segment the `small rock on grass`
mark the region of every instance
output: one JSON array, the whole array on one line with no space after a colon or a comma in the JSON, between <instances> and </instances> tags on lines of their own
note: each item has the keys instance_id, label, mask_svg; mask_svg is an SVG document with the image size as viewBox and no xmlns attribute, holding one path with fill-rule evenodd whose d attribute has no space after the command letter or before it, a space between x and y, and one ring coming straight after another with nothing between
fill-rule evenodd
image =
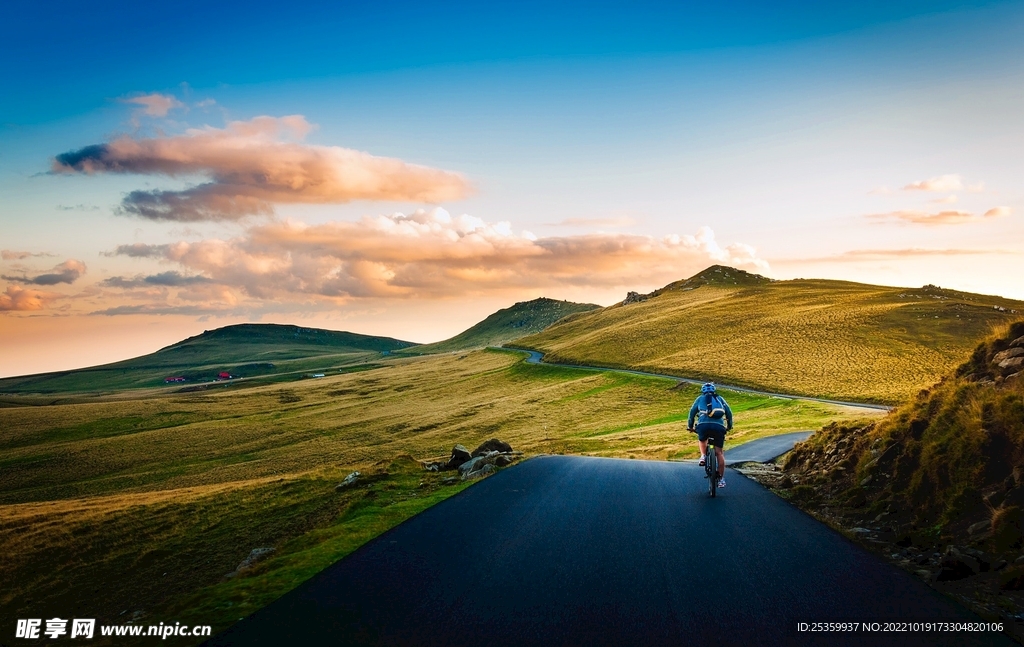
<instances>
[{"instance_id":1,"label":"small rock on grass","mask_svg":"<svg viewBox=\"0 0 1024 647\"><path fill-rule=\"evenodd\" d=\"M495 472L497 468L492 464L489 463L484 465L479 469L468 473L463 477L467 480L471 480L483 477Z\"/></svg>"},{"instance_id":2,"label":"small rock on grass","mask_svg":"<svg viewBox=\"0 0 1024 647\"><path fill-rule=\"evenodd\" d=\"M356 483L362 475L359 471L354 471L347 476L344 480L335 487L335 491L340 491L350 487Z\"/></svg>"},{"instance_id":3,"label":"small rock on grass","mask_svg":"<svg viewBox=\"0 0 1024 647\"><path fill-rule=\"evenodd\" d=\"M512 451L512 447L508 443L495 438L493 438L486 441L480 445L472 452L471 456L475 457L486 454L490 452L508 453Z\"/></svg>"}]
</instances>

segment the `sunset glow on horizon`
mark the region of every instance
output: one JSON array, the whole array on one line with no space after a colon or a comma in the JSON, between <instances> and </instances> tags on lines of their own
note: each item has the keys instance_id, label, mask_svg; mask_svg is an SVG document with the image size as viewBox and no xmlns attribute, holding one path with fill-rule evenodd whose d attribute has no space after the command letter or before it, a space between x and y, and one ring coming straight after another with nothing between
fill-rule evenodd
<instances>
[{"instance_id":1,"label":"sunset glow on horizon","mask_svg":"<svg viewBox=\"0 0 1024 647\"><path fill-rule=\"evenodd\" d=\"M244 322L288 323L429 342L453 336L501 307L541 296L610 305L632 290L645 293L719 263L776 278L814 277L913 287L929 284L1024 300L1024 2L882 4L830 10L746 2L709 8L700 4L619 6L500 4L484 9L469 5L311 5L303 16L222 6L205 14L187 2L163 23L134 5L70 9L57 20L27 2L0 29L5 45L0 128L0 377L96 365L137 356L208 329Z\"/></svg>"}]
</instances>

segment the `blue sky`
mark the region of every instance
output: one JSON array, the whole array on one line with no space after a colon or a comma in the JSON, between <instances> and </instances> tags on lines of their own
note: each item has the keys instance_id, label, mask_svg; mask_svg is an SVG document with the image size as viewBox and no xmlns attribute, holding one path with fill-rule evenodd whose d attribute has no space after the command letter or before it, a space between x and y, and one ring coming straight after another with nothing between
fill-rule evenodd
<instances>
[{"instance_id":1,"label":"blue sky","mask_svg":"<svg viewBox=\"0 0 1024 647\"><path fill-rule=\"evenodd\" d=\"M287 321L428 341L449 336L511 302L541 295L610 304L628 289L646 291L720 261L776 277L819 276L897 285L937 284L1021 299L1024 178L1024 3L859 3L838 7L806 3L631 3L341 4L266 5L186 2L158 8L123 2L49 7L17 2L0 28L5 55L0 58L0 250L0 332L25 353L5 352L0 375L40 366L38 350L60 330L63 346L41 370L120 359L214 326L248 320ZM375 172L373 187L296 190L289 180L270 193L252 177L281 170L273 164L284 151L308 160L332 159L330 174ZM119 158L53 169L56 155L120 141ZM200 211L140 215L140 201L201 200ZM398 259L390 251L399 235L419 237L419 247ZM221 159L223 151L256 146L255 158ZM209 194L232 203L229 211L210 212ZM174 169L168 155L202 156ZM367 153L353 168L344 150ZM46 286L43 277L60 275L73 280ZM122 251L131 244L148 245L145 255ZM124 151L150 146L145 160ZM453 235L465 244L457 250L444 247Z\"/></svg>"}]
</instances>

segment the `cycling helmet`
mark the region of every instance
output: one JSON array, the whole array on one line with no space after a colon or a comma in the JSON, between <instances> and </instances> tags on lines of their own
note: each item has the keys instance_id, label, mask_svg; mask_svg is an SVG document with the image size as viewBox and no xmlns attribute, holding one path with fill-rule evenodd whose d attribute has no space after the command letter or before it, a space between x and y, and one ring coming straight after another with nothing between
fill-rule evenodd
<instances>
[{"instance_id":1,"label":"cycling helmet","mask_svg":"<svg viewBox=\"0 0 1024 647\"><path fill-rule=\"evenodd\" d=\"M716 388L714 382L709 382L704 384L701 388L701 393L703 394L712 393L716 393Z\"/></svg>"}]
</instances>

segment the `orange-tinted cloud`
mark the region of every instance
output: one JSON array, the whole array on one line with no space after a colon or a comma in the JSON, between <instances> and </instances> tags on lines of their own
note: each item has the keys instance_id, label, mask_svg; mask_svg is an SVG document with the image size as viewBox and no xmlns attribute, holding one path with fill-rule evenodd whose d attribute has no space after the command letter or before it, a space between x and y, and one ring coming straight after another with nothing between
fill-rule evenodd
<instances>
[{"instance_id":1,"label":"orange-tinted cloud","mask_svg":"<svg viewBox=\"0 0 1024 647\"><path fill-rule=\"evenodd\" d=\"M42 252L33 253L33 252L9 250L5 249L0 251L0 260L8 261L13 260L22 260L33 257L52 257L56 255L54 254Z\"/></svg>"},{"instance_id":2,"label":"orange-tinted cloud","mask_svg":"<svg viewBox=\"0 0 1024 647\"><path fill-rule=\"evenodd\" d=\"M935 177L911 183L903 187L903 191L953 192L951 191L966 190L972 193L979 193L984 192L985 188L984 182L979 182L972 184L964 185L962 176L958 174L947 174Z\"/></svg>"},{"instance_id":3,"label":"orange-tinted cloud","mask_svg":"<svg viewBox=\"0 0 1024 647\"><path fill-rule=\"evenodd\" d=\"M4 275L0 278L10 281L43 286L50 286L62 283L72 284L86 272L86 265L82 262L74 259L70 259L53 268L48 272L31 277L27 276L18 276Z\"/></svg>"},{"instance_id":4,"label":"orange-tinted cloud","mask_svg":"<svg viewBox=\"0 0 1024 647\"><path fill-rule=\"evenodd\" d=\"M453 217L441 208L407 215L399 214L312 226L293 222L276 222L248 229L246 235L232 240L208 240L147 247L137 245L120 248L123 255L157 257L178 264L192 276L204 276L214 284L232 287L255 299L298 300L312 295L333 299L368 297L407 298L442 298L557 286L613 287L663 284L689 275L715 262L763 270L768 266L752 247L739 243L723 247L717 243L713 232L705 226L694 235L662 237L605 233L559 237L537 238L528 232L514 233L508 222L490 223L468 215Z\"/></svg>"},{"instance_id":5,"label":"orange-tinted cloud","mask_svg":"<svg viewBox=\"0 0 1024 647\"><path fill-rule=\"evenodd\" d=\"M189 130L183 135L152 138L121 137L109 143L94 145L58 155L53 162L54 173L123 173L164 175L173 177L203 175L211 181L183 190L132 191L122 201L122 211L155 220L195 221L208 220L235 220L252 215L273 214L275 204L319 204L342 203L360 199L435 203L462 198L470 191L467 181L457 173L410 164L394 158L377 157L363 152L337 147L310 145L294 140L303 138L313 127L300 115L277 118L263 116L244 122L230 122L224 130L210 127Z\"/></svg>"},{"instance_id":6,"label":"orange-tinted cloud","mask_svg":"<svg viewBox=\"0 0 1024 647\"><path fill-rule=\"evenodd\" d=\"M866 217L878 221L901 221L915 224L932 225L952 225L970 223L1008 215L1012 212L1009 207L1000 206L990 209L980 216L970 212L954 210L948 210L935 213L913 210L903 210L879 214L871 214Z\"/></svg>"},{"instance_id":7,"label":"orange-tinted cloud","mask_svg":"<svg viewBox=\"0 0 1024 647\"><path fill-rule=\"evenodd\" d=\"M155 117L165 117L171 109L185 107L182 103L173 96L156 93L149 94L123 99L123 102L141 106L144 114Z\"/></svg>"},{"instance_id":8,"label":"orange-tinted cloud","mask_svg":"<svg viewBox=\"0 0 1024 647\"><path fill-rule=\"evenodd\" d=\"M59 294L21 287L16 285L8 285L4 293L0 293L0 312L23 311L35 311L44 309L51 300L62 297Z\"/></svg>"}]
</instances>

